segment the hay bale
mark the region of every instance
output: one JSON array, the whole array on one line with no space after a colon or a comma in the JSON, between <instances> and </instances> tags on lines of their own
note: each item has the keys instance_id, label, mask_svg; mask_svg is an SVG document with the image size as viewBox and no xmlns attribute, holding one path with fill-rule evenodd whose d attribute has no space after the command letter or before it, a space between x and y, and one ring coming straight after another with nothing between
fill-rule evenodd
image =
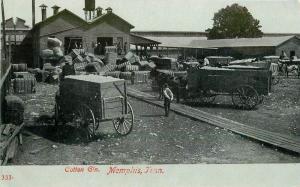
<instances>
[{"instance_id":1,"label":"hay bale","mask_svg":"<svg viewBox=\"0 0 300 187\"><path fill-rule=\"evenodd\" d=\"M5 97L4 105L4 109L5 113L4 118L5 123L12 123L16 125L18 125L22 124L24 119L24 115L25 105L22 99L18 97L13 95L10 95Z\"/></svg>"},{"instance_id":2,"label":"hay bale","mask_svg":"<svg viewBox=\"0 0 300 187\"><path fill-rule=\"evenodd\" d=\"M49 58L54 56L54 54L53 50L49 49L44 49L46 50L42 50L40 56L45 59L45 58Z\"/></svg>"},{"instance_id":3,"label":"hay bale","mask_svg":"<svg viewBox=\"0 0 300 187\"><path fill-rule=\"evenodd\" d=\"M54 56L59 57L63 57L64 56L63 52L60 47L55 47L54 46L53 51Z\"/></svg>"},{"instance_id":4,"label":"hay bale","mask_svg":"<svg viewBox=\"0 0 300 187\"><path fill-rule=\"evenodd\" d=\"M47 41L47 45L49 49L51 49L57 47L61 47L62 45L62 43L59 39L55 38L48 38Z\"/></svg>"}]
</instances>

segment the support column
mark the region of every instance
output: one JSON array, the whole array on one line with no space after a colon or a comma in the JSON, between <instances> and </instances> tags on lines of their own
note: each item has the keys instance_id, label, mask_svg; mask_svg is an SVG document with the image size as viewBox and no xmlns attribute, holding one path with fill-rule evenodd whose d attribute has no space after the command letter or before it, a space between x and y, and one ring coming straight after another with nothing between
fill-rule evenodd
<instances>
[{"instance_id":1,"label":"support column","mask_svg":"<svg viewBox=\"0 0 300 187\"><path fill-rule=\"evenodd\" d=\"M135 52L138 56L138 45L135 45Z\"/></svg>"}]
</instances>

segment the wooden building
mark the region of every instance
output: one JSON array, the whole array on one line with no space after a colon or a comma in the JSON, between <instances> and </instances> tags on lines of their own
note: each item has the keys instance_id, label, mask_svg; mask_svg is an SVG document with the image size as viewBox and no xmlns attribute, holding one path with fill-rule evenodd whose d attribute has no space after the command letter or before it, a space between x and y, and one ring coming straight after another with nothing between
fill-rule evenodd
<instances>
[{"instance_id":1,"label":"wooden building","mask_svg":"<svg viewBox=\"0 0 300 187\"><path fill-rule=\"evenodd\" d=\"M283 50L289 57L295 56L300 57L300 38L297 36L280 36L278 37L273 37L251 38L225 39L211 40L195 40L191 42L190 47L193 48L216 48L217 50L216 54L220 56L231 56L239 59L244 58L261 57L265 56L274 55L279 56Z\"/></svg>"},{"instance_id":2,"label":"wooden building","mask_svg":"<svg viewBox=\"0 0 300 187\"><path fill-rule=\"evenodd\" d=\"M97 55L104 55L104 50L105 46L117 46L121 49L121 53L124 54L129 50L130 40L130 30L135 27L114 13L111 8L106 8L107 13L102 13L102 9L98 7L96 16L89 20L85 20L66 9L57 12L57 6L54 6L55 10L52 16L46 18L44 15L44 20L36 24L27 36L22 44L20 57L25 59L30 67L40 67L42 62L41 61L40 54L42 50L47 49L47 37L55 37L62 41L62 47L64 54L68 54L75 46L79 47L81 46L88 52L94 53ZM42 14L45 15L45 5L42 5Z\"/></svg>"}]
</instances>

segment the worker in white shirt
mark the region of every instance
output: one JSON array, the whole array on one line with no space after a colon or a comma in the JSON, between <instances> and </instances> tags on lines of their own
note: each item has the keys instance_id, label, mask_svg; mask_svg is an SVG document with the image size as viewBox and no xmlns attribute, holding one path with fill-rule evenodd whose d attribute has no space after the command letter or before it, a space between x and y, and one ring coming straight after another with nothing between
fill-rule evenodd
<instances>
[{"instance_id":1,"label":"worker in white shirt","mask_svg":"<svg viewBox=\"0 0 300 187\"><path fill-rule=\"evenodd\" d=\"M202 65L207 66L209 65L209 60L206 58L204 58L204 64Z\"/></svg>"},{"instance_id":2,"label":"worker in white shirt","mask_svg":"<svg viewBox=\"0 0 300 187\"><path fill-rule=\"evenodd\" d=\"M164 84L163 89L164 102L165 112L165 116L168 117L169 115L170 105L173 100L173 94L168 85L169 84Z\"/></svg>"}]
</instances>

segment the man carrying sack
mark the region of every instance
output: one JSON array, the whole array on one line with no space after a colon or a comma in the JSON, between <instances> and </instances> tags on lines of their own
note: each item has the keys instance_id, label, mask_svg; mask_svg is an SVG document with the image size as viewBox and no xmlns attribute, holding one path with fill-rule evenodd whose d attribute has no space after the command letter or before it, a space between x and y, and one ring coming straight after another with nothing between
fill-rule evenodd
<instances>
[{"instance_id":1,"label":"man carrying sack","mask_svg":"<svg viewBox=\"0 0 300 187\"><path fill-rule=\"evenodd\" d=\"M170 106L170 105L173 100L173 94L169 87L168 88L168 84L164 84L163 89L164 102L165 112L165 116L167 117L169 116Z\"/></svg>"}]
</instances>

